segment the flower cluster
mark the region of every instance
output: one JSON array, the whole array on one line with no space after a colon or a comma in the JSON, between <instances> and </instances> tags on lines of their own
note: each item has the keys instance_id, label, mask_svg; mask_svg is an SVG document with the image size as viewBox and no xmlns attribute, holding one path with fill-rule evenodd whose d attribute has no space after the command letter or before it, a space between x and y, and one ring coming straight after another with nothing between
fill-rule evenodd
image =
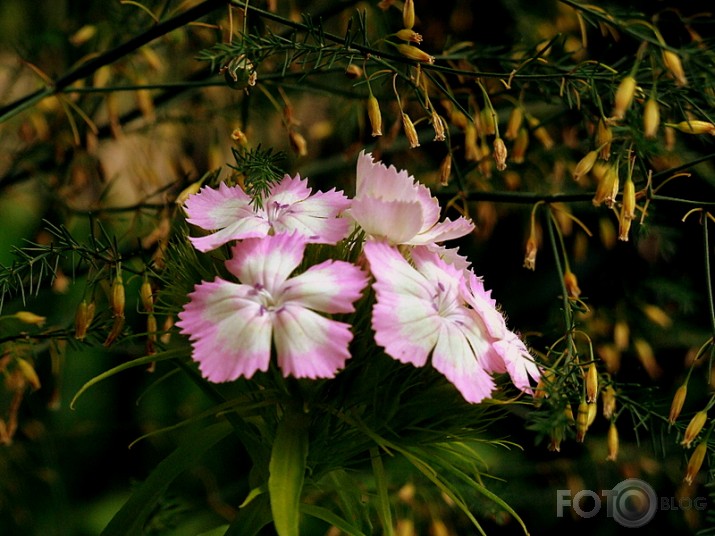
<instances>
[{"instance_id":1,"label":"flower cluster","mask_svg":"<svg viewBox=\"0 0 715 536\"><path fill-rule=\"evenodd\" d=\"M458 389L468 402L476 403L490 396L495 387L493 373L508 373L516 387L530 393L532 380L539 380L539 370L524 343L509 329L490 293L456 249L443 247L442 242L464 236L473 230L473 224L466 218L440 220L440 206L429 190L406 172L373 160L372 155L363 152L358 156L355 197L351 199L336 191L313 193L303 178L286 176L255 203L240 187L204 187L185 202L187 221L209 233L189 239L202 253L229 244L232 256L224 265L236 281L220 279L198 283L179 316L178 325L192 343L193 355L206 379L217 383L268 370L273 349L282 375L306 378L329 378L335 376L351 357L352 325L333 319L331 315L353 312L371 282L375 297L371 321L375 341L391 358L420 367L430 363ZM342 260L328 260L292 275L303 263L307 243L335 245L356 230L361 231L361 267Z\"/></svg>"}]
</instances>

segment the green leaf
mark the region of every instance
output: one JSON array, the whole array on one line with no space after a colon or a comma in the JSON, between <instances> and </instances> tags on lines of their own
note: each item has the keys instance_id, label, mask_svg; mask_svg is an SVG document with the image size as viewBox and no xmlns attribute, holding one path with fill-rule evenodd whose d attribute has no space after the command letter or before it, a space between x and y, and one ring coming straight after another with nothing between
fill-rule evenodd
<instances>
[{"instance_id":1,"label":"green leaf","mask_svg":"<svg viewBox=\"0 0 715 536\"><path fill-rule=\"evenodd\" d=\"M223 536L256 536L262 528L266 526L271 522L272 518L271 510L267 494L259 494L250 501L244 503L240 508L237 515Z\"/></svg>"},{"instance_id":2,"label":"green leaf","mask_svg":"<svg viewBox=\"0 0 715 536\"><path fill-rule=\"evenodd\" d=\"M365 534L344 519L333 512L326 508L314 505L303 504L299 506L302 513L303 513L324 521L330 524L351 536L365 536Z\"/></svg>"},{"instance_id":3,"label":"green leaf","mask_svg":"<svg viewBox=\"0 0 715 536\"><path fill-rule=\"evenodd\" d=\"M143 526L156 504L173 480L186 470L195 465L198 459L207 451L221 440L231 433L232 429L228 423L222 422L197 431L162 461L156 467L145 481L138 487L120 510L116 513L102 532L100 536L125 536L131 534L142 534Z\"/></svg>"},{"instance_id":4,"label":"green leaf","mask_svg":"<svg viewBox=\"0 0 715 536\"><path fill-rule=\"evenodd\" d=\"M308 449L308 430L309 418L298 408L288 406L281 420L278 425L269 463L269 474L268 485L271 507L276 530L279 536L299 536L300 510L300 502L304 481Z\"/></svg>"},{"instance_id":5,"label":"green leaf","mask_svg":"<svg viewBox=\"0 0 715 536\"><path fill-rule=\"evenodd\" d=\"M73 409L78 399L86 390L100 382L120 372L139 366L148 365L152 363L182 356L186 354L186 349L175 349L146 356L127 362L112 368L86 382L75 395L70 403L70 407Z\"/></svg>"}]
</instances>

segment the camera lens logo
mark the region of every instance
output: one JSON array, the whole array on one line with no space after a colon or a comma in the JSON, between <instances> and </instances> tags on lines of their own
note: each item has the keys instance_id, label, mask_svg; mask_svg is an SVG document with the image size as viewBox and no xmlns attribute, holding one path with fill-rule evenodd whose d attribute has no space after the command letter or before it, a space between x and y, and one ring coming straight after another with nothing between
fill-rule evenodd
<instances>
[{"instance_id":1,"label":"camera lens logo","mask_svg":"<svg viewBox=\"0 0 715 536\"><path fill-rule=\"evenodd\" d=\"M607 515L626 528L637 528L643 526L653 519L658 506L657 495L651 486L642 480L631 478L620 482L612 489L604 492L607 496Z\"/></svg>"}]
</instances>

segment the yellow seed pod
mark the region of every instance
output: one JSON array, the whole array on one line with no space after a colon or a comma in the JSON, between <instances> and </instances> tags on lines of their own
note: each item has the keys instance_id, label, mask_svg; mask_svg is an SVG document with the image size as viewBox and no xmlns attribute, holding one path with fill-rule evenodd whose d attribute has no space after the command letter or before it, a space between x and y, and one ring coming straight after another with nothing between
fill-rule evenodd
<instances>
[{"instance_id":1,"label":"yellow seed pod","mask_svg":"<svg viewBox=\"0 0 715 536\"><path fill-rule=\"evenodd\" d=\"M576 420L576 442L583 442L587 431L589 427L589 404L583 399L579 404L577 411Z\"/></svg>"},{"instance_id":2,"label":"yellow seed pod","mask_svg":"<svg viewBox=\"0 0 715 536\"><path fill-rule=\"evenodd\" d=\"M569 297L574 298L579 298L581 291L579 287L577 278L575 274L568 269L564 274L564 284L566 288Z\"/></svg>"},{"instance_id":3,"label":"yellow seed pod","mask_svg":"<svg viewBox=\"0 0 715 536\"><path fill-rule=\"evenodd\" d=\"M430 64L434 63L435 59L434 57L428 54L421 49L411 45L407 44L396 44L395 46L400 54L401 54L407 58L416 61Z\"/></svg>"},{"instance_id":4,"label":"yellow seed pod","mask_svg":"<svg viewBox=\"0 0 715 536\"><path fill-rule=\"evenodd\" d=\"M605 418L610 420L613 415L615 411L617 400L616 396L616 392L612 385L608 385L602 392L602 413Z\"/></svg>"},{"instance_id":5,"label":"yellow seed pod","mask_svg":"<svg viewBox=\"0 0 715 536\"><path fill-rule=\"evenodd\" d=\"M431 115L431 121L435 134L433 141L444 141L446 138L445 125L443 120L439 114L433 109Z\"/></svg>"},{"instance_id":6,"label":"yellow seed pod","mask_svg":"<svg viewBox=\"0 0 715 536\"><path fill-rule=\"evenodd\" d=\"M346 77L352 80L360 78L363 76L363 69L356 65L351 63L346 67L345 72Z\"/></svg>"},{"instance_id":7,"label":"yellow seed pod","mask_svg":"<svg viewBox=\"0 0 715 536\"><path fill-rule=\"evenodd\" d=\"M447 186L449 182L449 178L451 174L452 157L451 153L448 153L441 162L440 167L439 174L440 186Z\"/></svg>"},{"instance_id":8,"label":"yellow seed pod","mask_svg":"<svg viewBox=\"0 0 715 536\"><path fill-rule=\"evenodd\" d=\"M122 277L120 269L118 267L117 274L112 285L111 306L114 317L124 317L125 303L125 291Z\"/></svg>"},{"instance_id":9,"label":"yellow seed pod","mask_svg":"<svg viewBox=\"0 0 715 536\"><path fill-rule=\"evenodd\" d=\"M525 159L525 154L528 148L530 139L527 128L521 127L518 132L512 148L511 159L514 163L519 164L523 163Z\"/></svg>"},{"instance_id":10,"label":"yellow seed pod","mask_svg":"<svg viewBox=\"0 0 715 536\"><path fill-rule=\"evenodd\" d=\"M677 85L682 87L687 85L687 79L684 72L681 60L678 54L668 50L663 50L662 55L664 66L675 80Z\"/></svg>"},{"instance_id":11,"label":"yellow seed pod","mask_svg":"<svg viewBox=\"0 0 715 536\"><path fill-rule=\"evenodd\" d=\"M619 320L615 322L613 332L613 339L615 347L619 350L623 350L627 349L629 345L630 331L629 326L627 322L623 320Z\"/></svg>"},{"instance_id":12,"label":"yellow seed pod","mask_svg":"<svg viewBox=\"0 0 715 536\"><path fill-rule=\"evenodd\" d=\"M488 108L482 108L479 113L479 123L482 129L484 134L489 135L495 135L496 131L496 121L495 112Z\"/></svg>"},{"instance_id":13,"label":"yellow seed pod","mask_svg":"<svg viewBox=\"0 0 715 536\"><path fill-rule=\"evenodd\" d=\"M635 187L631 178L629 177L624 184L621 210L619 216L619 240L624 241L628 241L629 230L633 219L635 218L635 208L636 204L635 199Z\"/></svg>"},{"instance_id":14,"label":"yellow seed pod","mask_svg":"<svg viewBox=\"0 0 715 536\"><path fill-rule=\"evenodd\" d=\"M154 305L153 293L151 285L147 278L145 279L140 287L140 297L143 307L145 311L149 312L153 311L153 303Z\"/></svg>"},{"instance_id":15,"label":"yellow seed pod","mask_svg":"<svg viewBox=\"0 0 715 536\"><path fill-rule=\"evenodd\" d=\"M604 119L600 119L597 126L596 139L596 145L601 148L599 154L602 160L607 160L610 158L610 154L613 135L611 127L606 123Z\"/></svg>"},{"instance_id":16,"label":"yellow seed pod","mask_svg":"<svg viewBox=\"0 0 715 536\"><path fill-rule=\"evenodd\" d=\"M684 133L699 135L704 134L715 135L715 124L706 121L698 120L687 120L675 124L671 124L672 127Z\"/></svg>"},{"instance_id":17,"label":"yellow seed pod","mask_svg":"<svg viewBox=\"0 0 715 536\"><path fill-rule=\"evenodd\" d=\"M308 149L307 142L304 136L295 130L290 128L289 133L289 141L291 149L299 156L306 156L308 153Z\"/></svg>"},{"instance_id":18,"label":"yellow seed pod","mask_svg":"<svg viewBox=\"0 0 715 536\"><path fill-rule=\"evenodd\" d=\"M41 386L39 378L33 366L29 362L24 359L20 357L16 357L15 360L22 374L27 381L29 383L33 390L38 390Z\"/></svg>"},{"instance_id":19,"label":"yellow seed pod","mask_svg":"<svg viewBox=\"0 0 715 536\"><path fill-rule=\"evenodd\" d=\"M94 317L95 306L94 302L88 302L84 299L79 305L75 314L75 338L79 340L84 340L85 337Z\"/></svg>"},{"instance_id":20,"label":"yellow seed pod","mask_svg":"<svg viewBox=\"0 0 715 536\"><path fill-rule=\"evenodd\" d=\"M396 32L395 36L399 39L404 41L418 44L423 41L422 35L409 28L405 28Z\"/></svg>"},{"instance_id":21,"label":"yellow seed pod","mask_svg":"<svg viewBox=\"0 0 715 536\"><path fill-rule=\"evenodd\" d=\"M599 206L604 203L610 208L614 206L619 189L619 170L617 164L612 164L607 166L605 175L599 180L592 202L594 206Z\"/></svg>"},{"instance_id":22,"label":"yellow seed pod","mask_svg":"<svg viewBox=\"0 0 715 536\"><path fill-rule=\"evenodd\" d=\"M414 25L415 21L415 11L414 0L404 0L403 7L403 24L404 28L408 29L412 29Z\"/></svg>"}]
</instances>

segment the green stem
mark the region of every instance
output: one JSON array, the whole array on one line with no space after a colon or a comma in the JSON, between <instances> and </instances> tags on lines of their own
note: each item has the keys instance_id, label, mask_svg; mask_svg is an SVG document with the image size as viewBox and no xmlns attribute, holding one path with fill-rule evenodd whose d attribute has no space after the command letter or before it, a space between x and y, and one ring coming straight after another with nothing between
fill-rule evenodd
<instances>
[{"instance_id":1,"label":"green stem","mask_svg":"<svg viewBox=\"0 0 715 536\"><path fill-rule=\"evenodd\" d=\"M575 350L575 346L573 338L572 327L572 320L573 320L571 307L568 298L568 291L565 284L564 274L564 270L561 263L561 252L559 251L558 244L563 248L563 241L560 234L556 229L557 224L551 211L549 211L547 225L555 263L559 277L562 293L563 311L567 342L567 346L569 351ZM557 244L556 234L558 234L560 239Z\"/></svg>"}]
</instances>

